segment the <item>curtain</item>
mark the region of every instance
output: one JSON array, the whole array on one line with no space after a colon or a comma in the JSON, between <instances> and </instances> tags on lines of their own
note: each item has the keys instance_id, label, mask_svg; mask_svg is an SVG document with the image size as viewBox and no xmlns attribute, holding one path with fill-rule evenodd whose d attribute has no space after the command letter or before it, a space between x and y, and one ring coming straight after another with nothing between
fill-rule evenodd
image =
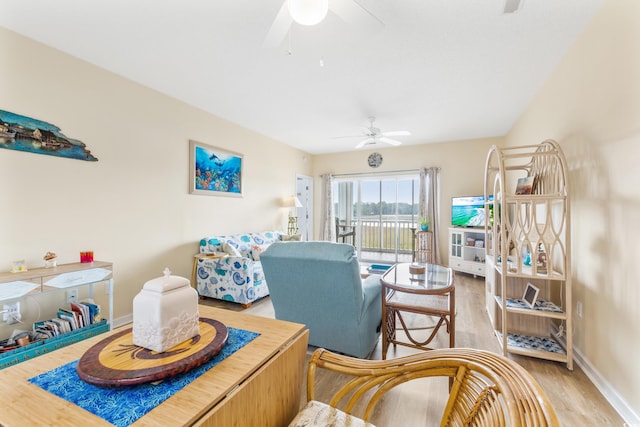
<instances>
[{"instance_id":1,"label":"curtain","mask_svg":"<svg viewBox=\"0 0 640 427\"><path fill-rule=\"evenodd\" d=\"M336 240L335 227L335 218L333 202L333 176L330 174L321 175L322 179L322 195L320 219L321 223L321 231L320 236L321 240L331 241L332 242Z\"/></svg>"},{"instance_id":2,"label":"curtain","mask_svg":"<svg viewBox=\"0 0 640 427\"><path fill-rule=\"evenodd\" d=\"M420 168L420 175L419 200L419 216L429 218L430 222L429 228L433 233L433 244L434 262L441 265L441 259L439 247L440 201L440 168L433 167L431 168Z\"/></svg>"}]
</instances>

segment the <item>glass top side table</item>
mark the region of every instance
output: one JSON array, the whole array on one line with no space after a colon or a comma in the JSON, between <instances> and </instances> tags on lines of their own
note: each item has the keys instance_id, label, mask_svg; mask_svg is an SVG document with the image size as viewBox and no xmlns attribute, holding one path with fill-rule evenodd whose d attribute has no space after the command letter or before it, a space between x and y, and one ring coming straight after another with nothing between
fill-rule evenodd
<instances>
[{"instance_id":1,"label":"glass top side table","mask_svg":"<svg viewBox=\"0 0 640 427\"><path fill-rule=\"evenodd\" d=\"M441 327L445 326L449 336L449 347L455 347L455 288L453 282L453 273L450 268L428 263L399 263L390 268L381 278L382 290L382 317L383 321L382 358L386 359L389 344L401 345L418 349L429 350L428 346L432 341ZM425 339L417 339L407 324L406 319L402 317L404 312L433 317L438 319L429 336ZM404 332L408 341L402 341L396 335L398 320Z\"/></svg>"}]
</instances>

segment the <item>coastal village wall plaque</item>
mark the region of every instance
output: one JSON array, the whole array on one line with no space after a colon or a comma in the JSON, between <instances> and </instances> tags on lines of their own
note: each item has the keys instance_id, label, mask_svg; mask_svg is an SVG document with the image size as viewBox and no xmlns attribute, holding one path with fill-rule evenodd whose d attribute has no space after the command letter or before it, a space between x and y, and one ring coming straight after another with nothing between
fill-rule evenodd
<instances>
[{"instance_id":1,"label":"coastal village wall plaque","mask_svg":"<svg viewBox=\"0 0 640 427\"><path fill-rule=\"evenodd\" d=\"M0 148L24 151L33 153L64 157L88 161L98 161L96 157L92 155L83 142L65 136L57 126L40 120L6 111L0 109Z\"/></svg>"}]
</instances>

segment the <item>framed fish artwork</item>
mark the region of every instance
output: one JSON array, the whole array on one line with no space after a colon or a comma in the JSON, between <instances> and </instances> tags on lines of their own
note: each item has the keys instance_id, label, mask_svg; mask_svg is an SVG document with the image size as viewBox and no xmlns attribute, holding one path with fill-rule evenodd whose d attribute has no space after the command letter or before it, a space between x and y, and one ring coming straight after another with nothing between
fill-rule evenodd
<instances>
[{"instance_id":1,"label":"framed fish artwork","mask_svg":"<svg viewBox=\"0 0 640 427\"><path fill-rule=\"evenodd\" d=\"M242 181L243 169L243 155L230 151L191 140L189 141L190 155L190 193L204 195L218 195L238 197L242 197L243 185Z\"/></svg>"}]
</instances>

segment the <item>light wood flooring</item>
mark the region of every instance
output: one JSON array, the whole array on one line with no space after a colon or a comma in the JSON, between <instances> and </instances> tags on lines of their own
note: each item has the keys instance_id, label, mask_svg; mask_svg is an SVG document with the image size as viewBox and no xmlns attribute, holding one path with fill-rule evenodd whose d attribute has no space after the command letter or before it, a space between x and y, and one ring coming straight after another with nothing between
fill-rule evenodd
<instances>
[{"instance_id":1,"label":"light wood flooring","mask_svg":"<svg viewBox=\"0 0 640 427\"><path fill-rule=\"evenodd\" d=\"M569 371L565 364L515 355L509 357L521 364L536 378L552 402L563 426L625 426L624 422L576 364L573 371ZM377 409L372 422L378 426L429 426L438 425L446 397L448 382L442 379L420 379L403 385L388 393ZM483 349L499 353L499 345L494 335L484 307L484 279L456 273L455 279L457 312L456 323L456 346ZM336 384L344 380L340 376L320 371L317 378L316 399L326 401L332 394ZM254 315L273 318L275 314L270 300L267 296L244 311ZM201 303L241 311L240 305L206 298ZM416 350L400 346L389 348L387 359L412 353ZM440 331L436 347L445 347L449 344L446 332ZM416 329L428 326L427 318L414 320ZM381 359L381 344L379 343L371 356L372 359ZM305 392L301 390L301 405L306 402ZM309 346L309 353L315 349Z\"/></svg>"}]
</instances>

